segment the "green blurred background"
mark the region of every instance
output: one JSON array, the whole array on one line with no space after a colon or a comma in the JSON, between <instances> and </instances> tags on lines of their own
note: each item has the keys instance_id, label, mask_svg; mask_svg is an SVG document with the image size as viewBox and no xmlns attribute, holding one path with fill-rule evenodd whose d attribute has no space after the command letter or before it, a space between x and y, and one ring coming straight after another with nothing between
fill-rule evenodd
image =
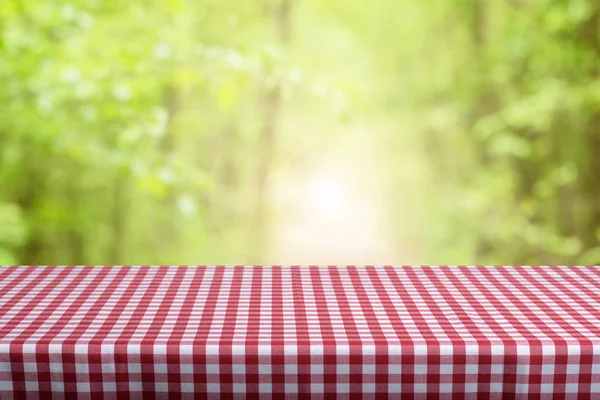
<instances>
[{"instance_id":1,"label":"green blurred background","mask_svg":"<svg viewBox=\"0 0 600 400\"><path fill-rule=\"evenodd\" d=\"M600 2L594 0L102 0L0 0L0 264L600 264Z\"/></svg>"}]
</instances>

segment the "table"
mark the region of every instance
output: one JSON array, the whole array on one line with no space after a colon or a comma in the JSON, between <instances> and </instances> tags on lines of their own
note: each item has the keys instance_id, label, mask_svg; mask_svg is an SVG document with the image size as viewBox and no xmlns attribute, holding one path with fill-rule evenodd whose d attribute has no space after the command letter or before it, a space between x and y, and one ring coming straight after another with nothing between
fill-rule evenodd
<instances>
[{"instance_id":1,"label":"table","mask_svg":"<svg viewBox=\"0 0 600 400\"><path fill-rule=\"evenodd\" d=\"M304 398L308 393L313 398L388 398L434 398L521 397L552 398L553 393L569 398L594 394L600 398L600 267L341 266L239 266L91 267L0 267L0 399L41 398L166 398Z\"/></svg>"}]
</instances>

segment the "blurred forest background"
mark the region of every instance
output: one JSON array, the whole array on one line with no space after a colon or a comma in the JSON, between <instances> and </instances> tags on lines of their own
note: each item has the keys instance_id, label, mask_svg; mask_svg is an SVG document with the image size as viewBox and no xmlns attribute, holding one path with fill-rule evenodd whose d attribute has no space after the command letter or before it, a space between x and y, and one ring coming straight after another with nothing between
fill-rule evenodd
<instances>
[{"instance_id":1,"label":"blurred forest background","mask_svg":"<svg viewBox=\"0 0 600 400\"><path fill-rule=\"evenodd\" d=\"M0 264L336 264L600 264L600 2L594 0L174 0L0 0Z\"/></svg>"}]
</instances>

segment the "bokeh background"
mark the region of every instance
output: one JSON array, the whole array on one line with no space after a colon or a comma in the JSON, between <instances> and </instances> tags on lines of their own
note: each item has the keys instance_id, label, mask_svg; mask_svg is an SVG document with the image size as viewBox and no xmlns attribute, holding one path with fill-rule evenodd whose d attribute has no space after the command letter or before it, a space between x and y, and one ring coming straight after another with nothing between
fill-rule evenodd
<instances>
[{"instance_id":1,"label":"bokeh background","mask_svg":"<svg viewBox=\"0 0 600 400\"><path fill-rule=\"evenodd\" d=\"M595 0L0 0L0 264L600 264L600 3Z\"/></svg>"}]
</instances>

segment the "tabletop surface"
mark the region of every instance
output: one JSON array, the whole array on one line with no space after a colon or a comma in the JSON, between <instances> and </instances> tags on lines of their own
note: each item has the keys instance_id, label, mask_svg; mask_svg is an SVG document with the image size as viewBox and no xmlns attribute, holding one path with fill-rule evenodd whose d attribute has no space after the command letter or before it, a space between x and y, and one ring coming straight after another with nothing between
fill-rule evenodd
<instances>
[{"instance_id":1,"label":"tabletop surface","mask_svg":"<svg viewBox=\"0 0 600 400\"><path fill-rule=\"evenodd\" d=\"M170 267L49 267L8 267L0 269L0 343L130 343L301 344L369 344L404 342L430 344L525 345L600 344L600 267L498 267L324 266Z\"/></svg>"}]
</instances>

